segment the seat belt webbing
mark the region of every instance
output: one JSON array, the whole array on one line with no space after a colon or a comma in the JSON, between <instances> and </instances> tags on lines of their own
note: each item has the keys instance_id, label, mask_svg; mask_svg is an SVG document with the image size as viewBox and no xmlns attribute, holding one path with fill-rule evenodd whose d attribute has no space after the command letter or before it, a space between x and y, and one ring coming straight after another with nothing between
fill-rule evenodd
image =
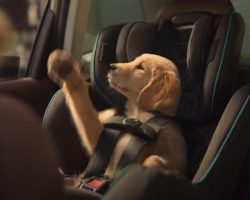
<instances>
[{"instance_id":1,"label":"seat belt webbing","mask_svg":"<svg viewBox=\"0 0 250 200\"><path fill-rule=\"evenodd\" d=\"M153 141L155 137L153 133L158 133L161 128L169 122L169 118L165 116L158 116L154 117L144 124L139 122L138 120L130 119L123 116L114 116L109 119L105 124L105 128L102 133L97 145L91 157L85 172L84 179L93 176L100 175L104 173L107 167L116 145L120 137L121 133L125 132L131 129L134 134L132 134L133 136L129 142L117 166L116 171L133 162L143 146ZM135 132L143 132L139 134Z\"/></svg>"},{"instance_id":2,"label":"seat belt webbing","mask_svg":"<svg viewBox=\"0 0 250 200\"><path fill-rule=\"evenodd\" d=\"M119 162L118 163L116 170L116 172L119 172L121 169L135 161L135 159L138 154L143 147L145 145L149 143L148 141L139 137L133 136L135 137L132 137L127 146ZM155 116L145 123L148 125L156 132L154 133L159 133L160 129L166 125L169 121L169 117L163 116Z\"/></svg>"},{"instance_id":3,"label":"seat belt webbing","mask_svg":"<svg viewBox=\"0 0 250 200\"><path fill-rule=\"evenodd\" d=\"M115 148L117 142L120 136L121 131L107 128L105 128L102 133L99 140L97 145L88 163L87 167L85 171L84 178L86 178L97 175L100 175L104 173L107 166Z\"/></svg>"}]
</instances>

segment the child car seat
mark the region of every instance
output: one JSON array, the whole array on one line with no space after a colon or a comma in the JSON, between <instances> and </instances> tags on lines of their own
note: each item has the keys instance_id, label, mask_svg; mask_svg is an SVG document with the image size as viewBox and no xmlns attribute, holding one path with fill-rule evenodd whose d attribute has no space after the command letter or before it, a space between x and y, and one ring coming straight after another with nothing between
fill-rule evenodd
<instances>
[{"instance_id":1,"label":"child car seat","mask_svg":"<svg viewBox=\"0 0 250 200\"><path fill-rule=\"evenodd\" d=\"M91 74L92 85L104 100L112 105L122 109L125 101L124 97L115 92L110 93L106 75L109 70L109 63L120 62L128 62L132 60L143 53L154 53L169 58L175 62L180 72L182 83L182 97L176 118L181 121L185 131L184 135L190 145L190 162L194 166L190 166L190 175L196 171L198 163L206 148L211 132L215 127L218 120L235 89L236 73L236 69L241 47L244 29L243 21L240 15L236 13L232 13L227 15L214 15L208 14L197 21L191 29L185 23L185 28L168 20L164 20L158 24L154 24L139 22L123 25L116 25L108 27L101 31L97 39L95 51L93 57L93 62ZM187 50L187 64L185 61L186 55L184 54ZM189 34L192 29L192 32L189 40Z\"/></svg>"},{"instance_id":2,"label":"child car seat","mask_svg":"<svg viewBox=\"0 0 250 200\"><path fill-rule=\"evenodd\" d=\"M186 70L186 50L189 37L194 22L202 16L208 15L212 13L217 14L221 13L222 14L233 12L234 9L229 0L225 0L209 2L192 0L188 1L173 1L169 2L158 12L154 23L157 24L165 19L167 19L165 24L168 24L167 20L168 20L175 25L175 31L171 31L171 29L165 34L162 30L162 38L166 40L167 45L163 45L162 52L168 47L171 51L165 55L173 58L178 65L180 69ZM47 109L44 119L44 124L48 127L56 142L63 161L65 173L73 173L81 171L85 168L88 158L85 151L82 149L77 137L76 131L74 126L71 122L69 113L65 103L62 91L59 91L54 97ZM99 87L93 87L90 85L89 89L92 100L97 109L100 110L104 109L110 106L110 104L103 100L102 96L97 91ZM96 67L95 72L99 78L103 77L105 80L105 75L101 73L107 69L107 65L102 71L102 61L98 62L98 52L95 53L97 60L98 67ZM119 31L117 32L112 31L115 35L109 34L109 41L108 45L113 42L112 46L116 46L115 42ZM106 58L114 57L114 53L110 53L113 55L108 55L102 56L104 66ZM123 98L116 95L117 103L122 102ZM117 30L120 29L123 25L118 25ZM105 48L105 44L103 43L101 48ZM100 40L104 34L100 34ZM143 35L148 33L143 31ZM171 41L175 41L175 43L171 43ZM110 51L114 52L114 48ZM173 56L168 55L173 53ZM96 51L101 50L97 48ZM139 44L143 46L143 43ZM158 46L160 47L160 42Z\"/></svg>"},{"instance_id":3,"label":"child car seat","mask_svg":"<svg viewBox=\"0 0 250 200\"><path fill-rule=\"evenodd\" d=\"M125 100L119 93L109 92L106 76L110 63L131 61L137 56L143 53L155 53L170 58L176 63L181 75L183 92L177 118L183 126L184 132L189 148L189 163L188 176L192 180L194 176L197 177L197 170L200 171L200 163L205 153L213 132L224 109L231 96L235 90L234 83L236 79L235 73L241 47L244 30L243 20L240 15L236 13L232 13L225 15L215 15L207 13L202 13L202 17L193 25L194 21L182 23L181 17L175 22L168 20L163 20L158 24L154 24L139 22L123 25L116 25L106 28L99 33L97 40L93 60L91 75L92 85L90 92L94 90L102 97L101 102L106 102L107 105L115 105L122 110ZM47 115L44 122L51 128L51 117L55 111L48 109ZM215 192L213 197L215 200L217 193ZM187 52L187 62L185 62Z\"/></svg>"}]
</instances>

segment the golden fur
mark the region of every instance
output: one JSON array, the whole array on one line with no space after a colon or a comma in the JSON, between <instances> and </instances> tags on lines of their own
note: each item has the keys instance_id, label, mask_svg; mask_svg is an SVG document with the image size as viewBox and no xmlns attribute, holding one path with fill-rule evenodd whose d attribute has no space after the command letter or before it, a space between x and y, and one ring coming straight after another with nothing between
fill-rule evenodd
<instances>
[{"instance_id":1,"label":"golden fur","mask_svg":"<svg viewBox=\"0 0 250 200\"><path fill-rule=\"evenodd\" d=\"M112 70L109 71L107 78L111 87L128 98L125 113L128 117L137 119L143 122L145 122L154 116L146 110L156 110L169 116L175 116L181 94L181 85L178 72L174 63L167 59L156 55L148 54L144 54L129 63L119 63L111 65ZM91 155L98 141L103 128L103 122L109 117L115 114L115 110L113 109L98 113L93 106L88 94L88 89L80 72L78 63L72 59L70 55L64 51L56 50L50 56L48 62L48 73L52 80L61 84L74 121L76 125L79 135L84 146ZM186 148L184 140L181 134L181 130L177 123L173 120L169 118L169 123L160 130L158 139L154 144L143 147L138 156L137 160L147 167L157 167L184 172L186 165ZM119 140L106 173L112 176L116 165L120 157L122 150L130 138L130 134L124 134L124 136Z\"/></svg>"}]
</instances>

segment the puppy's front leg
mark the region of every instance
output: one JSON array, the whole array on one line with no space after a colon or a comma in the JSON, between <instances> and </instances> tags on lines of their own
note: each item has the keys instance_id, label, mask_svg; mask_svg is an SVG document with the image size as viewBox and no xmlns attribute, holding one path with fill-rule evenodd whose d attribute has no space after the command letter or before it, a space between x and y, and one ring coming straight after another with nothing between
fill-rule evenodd
<instances>
[{"instance_id":1,"label":"puppy's front leg","mask_svg":"<svg viewBox=\"0 0 250 200\"><path fill-rule=\"evenodd\" d=\"M81 139L84 146L91 155L98 141L103 128L101 123L98 118L98 114L94 107L88 94L88 88L81 74L80 70L80 66L69 54L61 50L57 50L52 52L48 60L48 74L52 80L58 83L59 81L62 86L68 106L69 108Z\"/></svg>"}]
</instances>

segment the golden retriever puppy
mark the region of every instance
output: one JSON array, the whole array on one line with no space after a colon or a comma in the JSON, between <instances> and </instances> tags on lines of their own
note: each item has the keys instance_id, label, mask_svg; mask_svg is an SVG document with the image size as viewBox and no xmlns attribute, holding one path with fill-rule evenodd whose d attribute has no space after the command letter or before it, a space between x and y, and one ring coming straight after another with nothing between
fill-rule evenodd
<instances>
[{"instance_id":1,"label":"golden retriever puppy","mask_svg":"<svg viewBox=\"0 0 250 200\"><path fill-rule=\"evenodd\" d=\"M124 111L127 117L137 119L144 123L155 115L151 111L158 111L170 117L175 116L181 94L181 85L177 68L173 62L163 57L151 54L143 54L130 63L119 63L110 65L110 70L107 76L110 87L127 97L126 110ZM115 110L113 109L98 113L93 106L88 94L88 89L80 71L80 65L67 53L63 51L57 50L50 55L48 62L48 74L52 80L61 84L66 98L67 103L78 131L81 140L83 145L91 155L98 141L103 129L103 122L109 117L115 114ZM159 131L159 135L157 141L152 144L144 146L137 157L137 161L142 163L147 167L158 167L183 172L185 171L186 163L186 145L181 133L181 129L173 119L169 118L169 123ZM130 138L130 134L124 134L119 140L117 144L107 170L105 174L112 177L122 151L126 146Z\"/></svg>"}]
</instances>

